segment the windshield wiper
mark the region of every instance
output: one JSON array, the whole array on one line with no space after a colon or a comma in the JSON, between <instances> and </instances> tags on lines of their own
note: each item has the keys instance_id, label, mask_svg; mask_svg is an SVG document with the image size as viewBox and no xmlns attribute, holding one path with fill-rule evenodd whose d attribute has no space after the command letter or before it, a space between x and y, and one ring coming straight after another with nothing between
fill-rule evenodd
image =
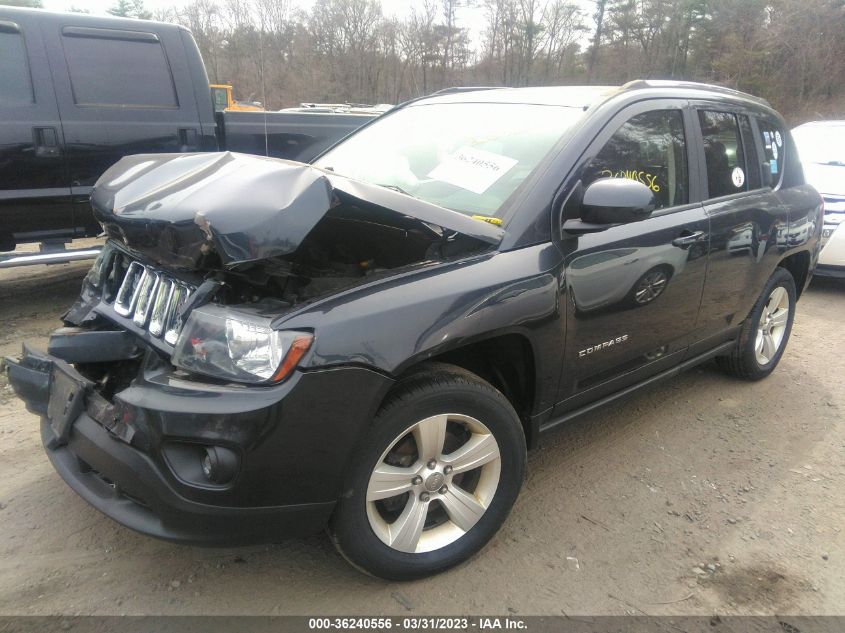
<instances>
[{"instance_id":1,"label":"windshield wiper","mask_svg":"<svg viewBox=\"0 0 845 633\"><path fill-rule=\"evenodd\" d=\"M377 183L377 186L379 186L396 191L403 194L413 197L415 197L411 194L398 185Z\"/></svg>"}]
</instances>

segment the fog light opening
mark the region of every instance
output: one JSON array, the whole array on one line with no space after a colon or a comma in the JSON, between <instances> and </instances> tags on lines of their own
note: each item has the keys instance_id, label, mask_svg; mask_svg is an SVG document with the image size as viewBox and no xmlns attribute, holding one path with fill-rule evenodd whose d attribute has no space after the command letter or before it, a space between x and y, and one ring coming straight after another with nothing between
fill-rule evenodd
<instances>
[{"instance_id":1,"label":"fog light opening","mask_svg":"<svg viewBox=\"0 0 845 633\"><path fill-rule=\"evenodd\" d=\"M237 471L238 462L237 455L229 449L223 447L213 446L205 447L205 452L201 459L201 464L202 472L209 481L216 484L224 484L230 482L234 477Z\"/></svg>"}]
</instances>

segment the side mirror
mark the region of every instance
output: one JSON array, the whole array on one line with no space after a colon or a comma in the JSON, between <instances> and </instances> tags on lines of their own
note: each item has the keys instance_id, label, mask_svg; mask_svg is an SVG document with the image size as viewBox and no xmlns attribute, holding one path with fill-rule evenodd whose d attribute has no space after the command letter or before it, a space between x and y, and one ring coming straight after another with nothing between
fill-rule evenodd
<instances>
[{"instance_id":1,"label":"side mirror","mask_svg":"<svg viewBox=\"0 0 845 633\"><path fill-rule=\"evenodd\" d=\"M601 225L608 224L621 224L644 220L653 212L656 206L656 202L653 192L645 185L635 180L618 178L602 178L589 185L584 193L581 205L581 219L584 223Z\"/></svg>"}]
</instances>

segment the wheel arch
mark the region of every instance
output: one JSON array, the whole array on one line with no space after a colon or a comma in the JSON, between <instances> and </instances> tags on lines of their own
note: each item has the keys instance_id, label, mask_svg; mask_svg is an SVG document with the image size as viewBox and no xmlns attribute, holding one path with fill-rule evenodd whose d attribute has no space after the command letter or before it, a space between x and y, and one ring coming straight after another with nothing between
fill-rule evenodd
<instances>
[{"instance_id":1,"label":"wheel arch","mask_svg":"<svg viewBox=\"0 0 845 633\"><path fill-rule=\"evenodd\" d=\"M792 276L795 281L796 289L796 300L800 297L809 279L811 256L810 252L806 250L802 250L784 257L777 265L787 270Z\"/></svg>"},{"instance_id":2,"label":"wheel arch","mask_svg":"<svg viewBox=\"0 0 845 633\"><path fill-rule=\"evenodd\" d=\"M537 356L531 341L523 332L506 331L489 334L431 354L425 354L411 359L401 367L396 377L398 381L429 363L436 362L450 364L472 372L495 387L506 397L520 417L528 445L532 446L535 439L531 422L532 414L536 412L540 395L536 377L541 374L536 366Z\"/></svg>"}]
</instances>

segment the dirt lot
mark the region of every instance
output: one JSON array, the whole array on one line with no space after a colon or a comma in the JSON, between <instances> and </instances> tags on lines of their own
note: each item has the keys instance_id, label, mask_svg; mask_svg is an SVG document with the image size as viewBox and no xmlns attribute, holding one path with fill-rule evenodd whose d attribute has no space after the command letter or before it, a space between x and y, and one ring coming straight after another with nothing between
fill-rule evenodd
<instances>
[{"instance_id":1,"label":"dirt lot","mask_svg":"<svg viewBox=\"0 0 845 633\"><path fill-rule=\"evenodd\" d=\"M431 614L489 613L548 614L771 614L845 614L845 520L845 386L845 284L815 282L800 303L792 340L780 368L764 382L749 385L726 378L710 364L643 392L624 403L589 416L552 435L530 456L528 479L512 515L494 541L476 559L438 578L396 585L363 576L346 565L323 535L267 547L208 549L172 545L141 536L115 524L82 501L56 476L41 449L36 422L0 379L0 614ZM72 302L88 263L0 272L0 355L18 352L21 339L43 346L61 310Z\"/></svg>"}]
</instances>

